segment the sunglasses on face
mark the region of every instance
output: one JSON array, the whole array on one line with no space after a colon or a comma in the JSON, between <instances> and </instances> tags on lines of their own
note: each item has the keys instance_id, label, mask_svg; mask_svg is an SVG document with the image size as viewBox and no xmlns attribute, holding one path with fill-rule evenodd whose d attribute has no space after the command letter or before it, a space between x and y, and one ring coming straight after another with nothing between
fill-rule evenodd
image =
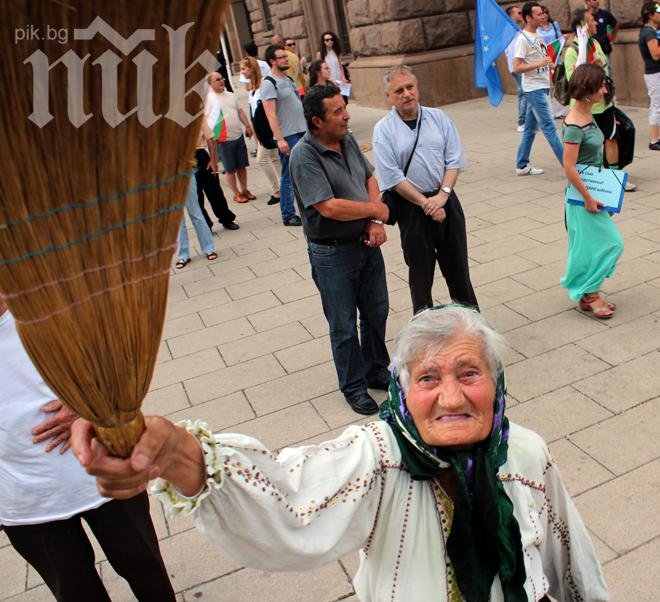
<instances>
[{"instance_id":1,"label":"sunglasses on face","mask_svg":"<svg viewBox=\"0 0 660 602\"><path fill-rule=\"evenodd\" d=\"M333 41L333 38L329 37L324 38L324 41L326 42L330 41Z\"/></svg>"},{"instance_id":2,"label":"sunglasses on face","mask_svg":"<svg viewBox=\"0 0 660 602\"><path fill-rule=\"evenodd\" d=\"M288 47L292 47L296 46L296 42L287 42L286 45Z\"/></svg>"}]
</instances>

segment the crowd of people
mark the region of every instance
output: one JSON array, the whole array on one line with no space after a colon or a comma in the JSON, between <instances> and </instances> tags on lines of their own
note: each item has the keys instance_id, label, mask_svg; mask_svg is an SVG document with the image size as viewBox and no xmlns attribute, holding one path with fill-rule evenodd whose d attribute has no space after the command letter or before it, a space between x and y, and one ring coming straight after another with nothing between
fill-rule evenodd
<instances>
[{"instance_id":1,"label":"crowd of people","mask_svg":"<svg viewBox=\"0 0 660 602\"><path fill-rule=\"evenodd\" d=\"M316 567L362 548L361 565L354 582L360 600L608 600L607 586L586 529L540 436L507 420L502 339L481 314L469 273L466 222L455 185L466 162L457 127L442 110L422 105L415 71L404 65L386 70L382 90L392 110L375 125L373 139L374 169L350 131L345 90L349 80L337 35L324 31L314 62L297 55L295 39L275 37L260 60L255 44L247 44L239 70L249 95L249 115L243 111L219 72L212 72L185 206L208 261L217 259L205 197L219 223L227 230L239 229L219 182L220 163L236 204L256 199L248 187L247 137L257 137L257 162L271 185L268 204L279 204L283 226L303 226L312 277L320 295L340 391L355 413L380 417L364 426L352 426L331 442L273 453L253 438L234 434L214 434L200 421L175 425L161 417L147 417L147 427L131 457L120 462L92 443L94 429L82 419L74 422L72 443L77 459L96 480L104 499L67 451L72 417L42 381L21 346L10 315L0 297L0 331L1 369L22 378L0 377L6 424L0 431L0 519L12 544L37 570L60 601L109 599L95 570L93 552L80 522L88 522L116 571L127 579L138 600L174 600L148 511L145 484L158 476L154 488L170 511L192 514L201 530L240 563L266 570L297 570ZM594 0L573 12L570 34L566 37L547 9L534 1L507 11L522 27L507 52L519 93L518 128L522 133L514 172L519 176L542 174L529 160L535 133L540 127L572 187L582 195L582 205L564 195L568 251L562 285L580 310L608 320L617 308L599 295L604 280L614 274L624 241L611 214L583 180L579 166L618 168L620 161L609 58L619 23ZM399 226L414 317L398 333L391 358L384 337L390 306L381 247L387 240L386 224ZM639 43L650 100L651 150L660 150L659 4L645 2ZM560 38L566 47L563 54L570 95L560 139L549 99L552 61L546 47ZM445 278L452 304L435 307L432 291L436 263ZM176 269L190 263L187 230L182 220ZM379 405L368 390L387 390L388 398ZM43 412L56 414L44 423L39 417ZM63 455L47 453L61 443Z\"/></svg>"}]
</instances>

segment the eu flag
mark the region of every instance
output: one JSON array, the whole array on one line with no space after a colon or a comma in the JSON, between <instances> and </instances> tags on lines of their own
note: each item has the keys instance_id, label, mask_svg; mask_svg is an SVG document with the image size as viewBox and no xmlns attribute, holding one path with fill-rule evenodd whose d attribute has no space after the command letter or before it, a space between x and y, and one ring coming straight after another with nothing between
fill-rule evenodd
<instances>
[{"instance_id":1,"label":"eu flag","mask_svg":"<svg viewBox=\"0 0 660 602\"><path fill-rule=\"evenodd\" d=\"M495 64L495 60L506 48L515 35L521 31L519 27L494 0L477 0L476 11L475 50L475 85L479 88L487 88L490 105L498 107L504 97L500 79Z\"/></svg>"}]
</instances>

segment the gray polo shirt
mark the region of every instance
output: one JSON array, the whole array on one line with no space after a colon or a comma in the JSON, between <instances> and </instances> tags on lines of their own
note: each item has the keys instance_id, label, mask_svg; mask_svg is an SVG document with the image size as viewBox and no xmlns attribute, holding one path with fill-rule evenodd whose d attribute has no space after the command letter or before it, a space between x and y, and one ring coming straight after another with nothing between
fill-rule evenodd
<instances>
[{"instance_id":1,"label":"gray polo shirt","mask_svg":"<svg viewBox=\"0 0 660 602\"><path fill-rule=\"evenodd\" d=\"M292 150L289 165L292 184L302 219L304 233L308 238L358 240L366 225L367 218L350 221L341 221L323 217L314 207L316 203L333 198L338 198L365 202L369 202L366 183L373 173L373 168L362 153L357 143L351 134L347 134L341 143L343 155L324 146L308 131Z\"/></svg>"},{"instance_id":2,"label":"gray polo shirt","mask_svg":"<svg viewBox=\"0 0 660 602\"><path fill-rule=\"evenodd\" d=\"M271 75L277 84L277 88L267 79L263 79L259 89L261 100L276 99L276 113L282 133L285 137L298 133L305 132L307 129L302 103L298 95L295 85L289 77L277 77L271 73Z\"/></svg>"}]
</instances>

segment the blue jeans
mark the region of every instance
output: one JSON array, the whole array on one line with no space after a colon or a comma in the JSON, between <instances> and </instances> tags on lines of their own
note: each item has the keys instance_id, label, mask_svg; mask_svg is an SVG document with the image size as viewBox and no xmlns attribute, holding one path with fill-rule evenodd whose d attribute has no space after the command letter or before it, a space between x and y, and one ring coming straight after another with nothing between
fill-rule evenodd
<instances>
[{"instance_id":1,"label":"blue jeans","mask_svg":"<svg viewBox=\"0 0 660 602\"><path fill-rule=\"evenodd\" d=\"M185 207L195 230L202 252L206 255L215 251L211 231L204 219L197 197L197 186L195 178L192 176L185 203ZM190 259L189 240L186 227L185 216L182 217L179 233L179 245L178 258L185 260Z\"/></svg>"},{"instance_id":2,"label":"blue jeans","mask_svg":"<svg viewBox=\"0 0 660 602\"><path fill-rule=\"evenodd\" d=\"M282 220L286 221L295 215L294 202L294 197L289 170L289 161L290 155L284 155L278 151L281 165L280 194L280 205ZM299 140L304 136L304 131L284 137L291 150Z\"/></svg>"},{"instance_id":3,"label":"blue jeans","mask_svg":"<svg viewBox=\"0 0 660 602\"><path fill-rule=\"evenodd\" d=\"M522 75L517 73L510 73L514 79L516 83L517 94L518 100L518 114L517 123L519 126L525 124L525 116L527 108L527 101L523 93L522 88Z\"/></svg>"},{"instance_id":4,"label":"blue jeans","mask_svg":"<svg viewBox=\"0 0 660 602\"><path fill-rule=\"evenodd\" d=\"M549 102L549 89L541 89L528 92L522 92L527 102L527 108L525 118L525 128L518 147L516 162L516 167L522 169L529 164L532 145L539 126L548 141L559 163L563 165L563 147L557 133Z\"/></svg>"},{"instance_id":5,"label":"blue jeans","mask_svg":"<svg viewBox=\"0 0 660 602\"><path fill-rule=\"evenodd\" d=\"M368 247L360 242L332 246L308 242L308 252L314 281L320 293L325 316L328 322L332 351L340 389L346 398L366 392L368 384L387 381L389 377L388 367L389 357L385 342L386 323L389 305L383 257L380 249ZM359 309L360 325L360 339L357 332L357 313Z\"/></svg>"}]
</instances>

